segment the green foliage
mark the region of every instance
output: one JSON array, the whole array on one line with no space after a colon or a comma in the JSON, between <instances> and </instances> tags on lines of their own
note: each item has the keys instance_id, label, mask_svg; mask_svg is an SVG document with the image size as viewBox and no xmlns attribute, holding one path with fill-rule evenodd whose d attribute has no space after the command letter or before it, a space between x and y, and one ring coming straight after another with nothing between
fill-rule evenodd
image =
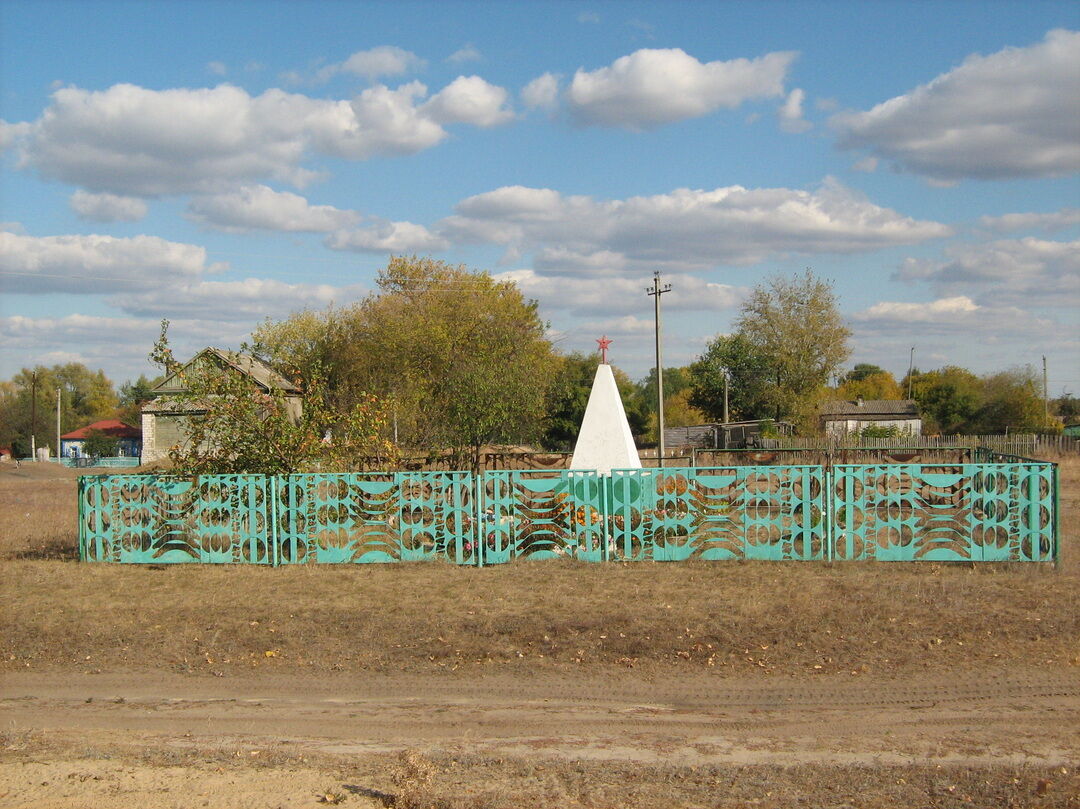
<instances>
[{"instance_id":1,"label":"green foliage","mask_svg":"<svg viewBox=\"0 0 1080 809\"><path fill-rule=\"evenodd\" d=\"M729 417L731 421L750 420L765 415L769 409L768 382L770 367L767 356L741 334L725 336L720 335L710 342L704 354L689 366L690 395L689 404L703 412L710 419L718 422L724 419L724 369L730 374L728 397L729 401Z\"/></svg>"},{"instance_id":2,"label":"green foliage","mask_svg":"<svg viewBox=\"0 0 1080 809\"><path fill-rule=\"evenodd\" d=\"M850 332L843 324L831 284L808 271L789 280L778 276L755 287L743 305L737 324L738 333L752 345L767 367L765 397L776 418L793 420L805 427L812 424L814 406L828 380L849 354L847 342Z\"/></svg>"},{"instance_id":3,"label":"green foliage","mask_svg":"<svg viewBox=\"0 0 1080 809\"><path fill-rule=\"evenodd\" d=\"M266 391L244 374L210 354L206 354L185 366L171 365L184 390L169 398L179 411L193 414L182 422L186 440L169 450L169 457L179 475L254 473L277 475L306 471L344 471L357 468L359 458L384 457L388 465L394 462L394 449L383 437L386 430L386 412L382 402L370 395L361 396L349 407L341 410L332 401L321 369L313 367L301 381L302 407L299 413L288 392L276 387ZM151 357L171 357L164 328Z\"/></svg>"},{"instance_id":4,"label":"green foliage","mask_svg":"<svg viewBox=\"0 0 1080 809\"><path fill-rule=\"evenodd\" d=\"M596 355L587 355L577 352L557 358L555 371L545 399L542 427L541 444L546 449L560 451L571 451L576 441L587 405L599 359ZM641 436L648 428L649 413L644 408L638 388L622 370L613 366L612 369L632 434Z\"/></svg>"},{"instance_id":5,"label":"green foliage","mask_svg":"<svg viewBox=\"0 0 1080 809\"><path fill-rule=\"evenodd\" d=\"M924 432L939 432L943 434L953 434L970 431L975 425L977 413L982 402L982 386L977 376L968 370L955 366L946 366L940 369L924 373L914 370L912 376L913 397L917 403L924 422Z\"/></svg>"},{"instance_id":6,"label":"green foliage","mask_svg":"<svg viewBox=\"0 0 1080 809\"><path fill-rule=\"evenodd\" d=\"M851 401L861 398L865 400L900 400L905 398L903 392L890 372L879 370L853 376L854 372L848 375L845 382L838 388L837 393L840 399ZM877 366L862 366L872 368Z\"/></svg>"},{"instance_id":7,"label":"green foliage","mask_svg":"<svg viewBox=\"0 0 1080 809\"><path fill-rule=\"evenodd\" d=\"M1055 414L1057 418L1065 424L1069 425L1080 422L1080 400L1070 394L1063 394L1062 396L1050 402L1051 412Z\"/></svg>"},{"instance_id":8,"label":"green foliage","mask_svg":"<svg viewBox=\"0 0 1080 809\"><path fill-rule=\"evenodd\" d=\"M36 408L36 443L38 447L51 446L55 455L57 387L60 389L61 409L61 432L65 433L99 420L114 417L118 402L112 383L101 370L94 372L79 362L46 367L24 368L0 388L0 444L18 443L18 447L29 454L32 415Z\"/></svg>"},{"instance_id":9,"label":"green foliage","mask_svg":"<svg viewBox=\"0 0 1080 809\"><path fill-rule=\"evenodd\" d=\"M875 438L891 438L898 437L902 434L900 429L894 425L887 426L870 424L864 427L858 434L860 438L868 439Z\"/></svg>"},{"instance_id":10,"label":"green foliage","mask_svg":"<svg viewBox=\"0 0 1080 809\"><path fill-rule=\"evenodd\" d=\"M851 371L847 373L844 379L845 382L859 382L873 375L887 373L885 370L876 365L865 363L857 363Z\"/></svg>"},{"instance_id":11,"label":"green foliage","mask_svg":"<svg viewBox=\"0 0 1080 809\"><path fill-rule=\"evenodd\" d=\"M108 435L98 429L92 429L87 431L82 447L83 454L94 458L109 457L116 455L120 439Z\"/></svg>"},{"instance_id":12,"label":"green foliage","mask_svg":"<svg viewBox=\"0 0 1080 809\"><path fill-rule=\"evenodd\" d=\"M328 394L337 407L350 407L370 391L390 403L399 444L428 451L449 450L460 464L469 456L475 469L484 444L527 441L538 437L545 395L556 362L534 302L525 300L513 282L497 282L488 275L430 258L393 257L377 279L379 291L350 308L318 314L305 311L280 324L264 324L255 336L276 364L300 369L318 361L326 371Z\"/></svg>"},{"instance_id":13,"label":"green foliage","mask_svg":"<svg viewBox=\"0 0 1080 809\"><path fill-rule=\"evenodd\" d=\"M165 378L160 375L152 379L142 374L133 382L129 381L122 384L119 393L119 408L117 412L117 418L127 424L137 427L141 425L141 406L153 398L153 388Z\"/></svg>"}]
</instances>

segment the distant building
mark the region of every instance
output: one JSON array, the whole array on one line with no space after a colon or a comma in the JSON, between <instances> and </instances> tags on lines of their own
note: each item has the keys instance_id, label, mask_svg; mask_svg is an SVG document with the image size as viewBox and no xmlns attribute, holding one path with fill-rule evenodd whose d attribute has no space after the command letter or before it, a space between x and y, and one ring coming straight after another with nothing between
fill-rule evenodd
<instances>
[{"instance_id":1,"label":"distant building","mask_svg":"<svg viewBox=\"0 0 1080 809\"><path fill-rule=\"evenodd\" d=\"M74 458L85 457L84 444L91 431L98 431L110 438L114 438L118 440L116 455L127 457L140 457L142 448L142 433L140 429L126 424L116 419L109 419L96 422L60 436L60 457Z\"/></svg>"},{"instance_id":2,"label":"distant building","mask_svg":"<svg viewBox=\"0 0 1080 809\"><path fill-rule=\"evenodd\" d=\"M921 435L922 422L919 416L916 403L912 400L868 400L858 399L854 401L828 401L823 404L820 418L823 430L827 436L838 437L861 433L866 427L895 428L901 433L908 434L914 437Z\"/></svg>"},{"instance_id":3,"label":"distant building","mask_svg":"<svg viewBox=\"0 0 1080 809\"><path fill-rule=\"evenodd\" d=\"M185 440L185 421L206 412L206 403L183 398L187 391L182 378L183 372L204 363L214 363L228 372L242 375L251 381L256 388L264 392L283 391L290 416L298 419L302 412L301 390L259 358L209 347L199 353L152 389L154 399L142 406L142 464L150 463L167 457L169 449Z\"/></svg>"},{"instance_id":4,"label":"distant building","mask_svg":"<svg viewBox=\"0 0 1080 809\"><path fill-rule=\"evenodd\" d=\"M794 427L789 422L766 420L746 421L707 424L682 427L666 428L664 432L666 447L674 450L681 449L738 449L759 446L763 423L781 436L793 435Z\"/></svg>"}]
</instances>

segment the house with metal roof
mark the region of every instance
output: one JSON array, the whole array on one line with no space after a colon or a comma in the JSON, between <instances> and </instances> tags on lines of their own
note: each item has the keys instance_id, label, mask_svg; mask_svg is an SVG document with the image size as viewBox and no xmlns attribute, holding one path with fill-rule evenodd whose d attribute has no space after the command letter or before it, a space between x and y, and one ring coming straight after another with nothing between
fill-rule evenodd
<instances>
[{"instance_id":1,"label":"house with metal roof","mask_svg":"<svg viewBox=\"0 0 1080 809\"><path fill-rule=\"evenodd\" d=\"M172 446L182 443L186 438L185 421L206 412L207 405L190 397L184 379L185 373L206 363L212 363L228 373L239 374L251 382L255 389L268 393L279 391L284 393L287 410L291 418L298 419L302 412L301 389L258 357L208 347L167 375L165 379L152 389L153 399L142 407L142 463L146 464L165 458Z\"/></svg>"},{"instance_id":2,"label":"house with metal roof","mask_svg":"<svg viewBox=\"0 0 1080 809\"><path fill-rule=\"evenodd\" d=\"M841 436L860 433L867 427L894 428L899 432L913 436L920 436L922 424L915 400L864 400L860 398L853 401L828 401L823 403L820 417L823 430L827 436Z\"/></svg>"},{"instance_id":3,"label":"house with metal roof","mask_svg":"<svg viewBox=\"0 0 1080 809\"><path fill-rule=\"evenodd\" d=\"M142 441L141 430L116 419L98 421L60 436L60 457L65 458L85 457L84 445L91 432L96 431L117 440L116 456L139 457L141 453Z\"/></svg>"}]
</instances>

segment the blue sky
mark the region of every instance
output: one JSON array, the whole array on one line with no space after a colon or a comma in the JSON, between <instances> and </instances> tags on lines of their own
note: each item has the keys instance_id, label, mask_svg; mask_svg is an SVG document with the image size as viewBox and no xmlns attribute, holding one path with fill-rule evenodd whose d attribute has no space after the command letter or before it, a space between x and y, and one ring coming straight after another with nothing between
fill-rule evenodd
<instances>
[{"instance_id":1,"label":"blue sky","mask_svg":"<svg viewBox=\"0 0 1080 809\"><path fill-rule=\"evenodd\" d=\"M665 299L665 363L691 362L715 334L728 332L748 289L767 278L811 269L832 282L853 335L851 364L872 361L902 376L913 344L919 368L956 364L984 373L1049 359L1051 394L1080 393L1080 9L1075 3L699 2L672 3L57 2L6 0L0 14L0 379L30 364L81 361L119 381L153 370L144 360L164 316L181 355L206 345L237 347L261 320L365 296L389 254L428 254L514 279L539 305L561 350L592 350L601 333L614 338L610 359L638 379L652 366L652 301L643 290L656 269L674 289Z\"/></svg>"}]
</instances>

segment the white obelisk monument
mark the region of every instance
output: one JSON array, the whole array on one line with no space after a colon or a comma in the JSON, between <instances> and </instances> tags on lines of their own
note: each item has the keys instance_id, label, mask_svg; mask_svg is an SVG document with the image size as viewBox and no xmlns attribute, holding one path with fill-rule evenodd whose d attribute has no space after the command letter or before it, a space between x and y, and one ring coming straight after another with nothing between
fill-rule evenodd
<instances>
[{"instance_id":1,"label":"white obelisk monument","mask_svg":"<svg viewBox=\"0 0 1080 809\"><path fill-rule=\"evenodd\" d=\"M570 465L570 470L594 470L603 475L610 475L612 469L641 468L641 461L626 417L624 408L611 367L606 360L606 350L612 341L605 337L599 339L601 354L601 362L598 366Z\"/></svg>"}]
</instances>

